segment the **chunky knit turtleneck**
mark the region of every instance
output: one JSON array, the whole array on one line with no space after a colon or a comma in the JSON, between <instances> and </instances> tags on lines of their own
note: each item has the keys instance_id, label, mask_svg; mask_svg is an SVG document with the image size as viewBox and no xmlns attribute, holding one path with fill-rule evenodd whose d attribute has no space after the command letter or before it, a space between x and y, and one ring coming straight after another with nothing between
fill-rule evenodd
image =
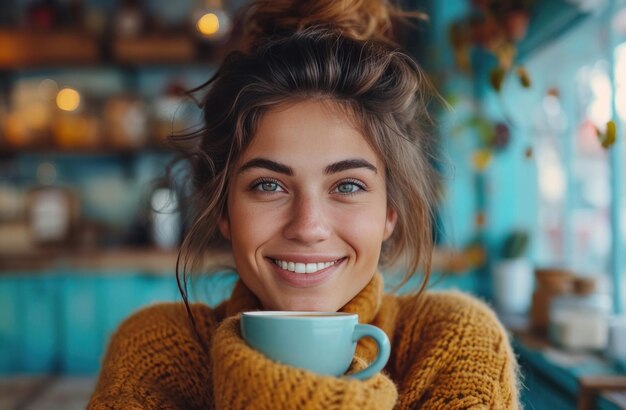
<instances>
[{"instance_id":1,"label":"chunky knit turtleneck","mask_svg":"<svg viewBox=\"0 0 626 410\"><path fill-rule=\"evenodd\" d=\"M384 371L365 381L324 376L276 363L246 345L240 335L238 314L244 311L262 309L259 301L241 281L237 283L230 300L213 309L201 304L191 305L200 340L190 327L184 306L180 304L161 304L144 309L125 320L111 340L96 389L89 404L89 409L161 409L165 408L198 409L390 409L436 408L447 409L483 408L517 409L516 364L505 332L491 311L482 303L469 296L454 292L401 297L384 294L382 277L378 275L340 311L358 313L360 321L378 326L387 333L392 343L391 357ZM364 368L376 355L376 345L371 339L361 339L350 372Z\"/></svg>"},{"instance_id":2,"label":"chunky knit turtleneck","mask_svg":"<svg viewBox=\"0 0 626 410\"><path fill-rule=\"evenodd\" d=\"M359 314L359 320L363 323L368 323L372 321L378 312L382 299L384 287L382 276L378 273L372 279L365 288L360 291L356 296L340 309L342 312ZM240 279L234 287L231 297L226 303L226 316L233 316L239 313L246 311L262 310L262 306L259 300Z\"/></svg>"}]
</instances>

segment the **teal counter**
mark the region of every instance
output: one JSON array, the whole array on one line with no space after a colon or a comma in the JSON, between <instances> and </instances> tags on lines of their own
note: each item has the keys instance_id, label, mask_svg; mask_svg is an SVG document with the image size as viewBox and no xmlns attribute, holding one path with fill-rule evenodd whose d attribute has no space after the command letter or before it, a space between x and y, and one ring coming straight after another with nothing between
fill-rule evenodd
<instances>
[{"instance_id":1,"label":"teal counter","mask_svg":"<svg viewBox=\"0 0 626 410\"><path fill-rule=\"evenodd\" d=\"M564 352L550 347L544 347L538 348L517 338L513 342L513 346L518 358L522 373L521 397L525 409L544 410L578 409L579 389L579 378L587 376L616 376L624 374L621 370L605 359L591 354L576 354ZM602 394L596 397L594 408L601 410L613 410L626 409L626 390L609 394Z\"/></svg>"},{"instance_id":2,"label":"teal counter","mask_svg":"<svg viewBox=\"0 0 626 410\"><path fill-rule=\"evenodd\" d=\"M133 271L124 272L51 270L0 275L0 375L23 374L64 374L85 375L97 373L102 355L110 336L123 319L139 308L155 303L181 300L174 275L159 275ZM194 299L213 306L229 296L238 276L231 273L225 273L200 278L191 285L190 292Z\"/></svg>"},{"instance_id":3,"label":"teal counter","mask_svg":"<svg viewBox=\"0 0 626 410\"><path fill-rule=\"evenodd\" d=\"M26 271L0 274L0 377L20 374L91 375L97 374L102 357L109 339L122 320L141 307L160 302L181 301L174 273L147 273L137 270L59 269L54 270ZM233 271L196 277L189 286L190 300L204 303L213 306L228 298L238 277ZM455 288L472 292L477 278L473 275L444 276L434 275L431 281L431 288ZM420 278L416 277L399 292L405 292L418 286ZM392 282L385 283L390 287Z\"/></svg>"}]
</instances>

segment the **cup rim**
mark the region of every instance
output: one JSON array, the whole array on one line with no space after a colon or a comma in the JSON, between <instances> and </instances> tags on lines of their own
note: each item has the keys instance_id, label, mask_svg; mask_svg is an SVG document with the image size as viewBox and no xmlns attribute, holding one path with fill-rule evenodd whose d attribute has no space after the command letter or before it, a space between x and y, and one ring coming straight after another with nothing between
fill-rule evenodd
<instances>
[{"instance_id":1,"label":"cup rim","mask_svg":"<svg viewBox=\"0 0 626 410\"><path fill-rule=\"evenodd\" d=\"M283 319L302 319L308 317L314 319L322 316L326 319L335 320L350 317L359 316L355 313L339 312L315 311L249 311L242 313L242 317L272 318Z\"/></svg>"}]
</instances>

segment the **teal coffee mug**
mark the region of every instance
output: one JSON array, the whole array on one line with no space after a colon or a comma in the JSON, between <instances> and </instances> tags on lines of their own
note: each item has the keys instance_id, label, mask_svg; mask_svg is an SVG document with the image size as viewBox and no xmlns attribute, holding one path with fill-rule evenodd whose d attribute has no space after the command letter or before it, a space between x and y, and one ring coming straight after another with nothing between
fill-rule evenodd
<instances>
[{"instance_id":1,"label":"teal coffee mug","mask_svg":"<svg viewBox=\"0 0 626 410\"><path fill-rule=\"evenodd\" d=\"M249 346L259 351L272 360L295 367L309 370L323 375L342 376L349 368L355 353L357 341L364 337L372 337L378 345L378 353L376 358L367 368L347 376L361 380L367 379L383 369L390 355L390 343L386 334L380 329L372 325L358 324L358 314L334 312L257 311L259 312L244 312L241 317L240 325L243 338Z\"/></svg>"}]
</instances>

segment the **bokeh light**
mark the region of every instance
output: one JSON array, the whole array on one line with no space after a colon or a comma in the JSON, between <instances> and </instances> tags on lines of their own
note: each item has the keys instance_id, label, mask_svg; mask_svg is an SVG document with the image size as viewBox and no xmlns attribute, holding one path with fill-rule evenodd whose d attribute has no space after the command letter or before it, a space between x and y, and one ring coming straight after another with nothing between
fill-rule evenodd
<instances>
[{"instance_id":1,"label":"bokeh light","mask_svg":"<svg viewBox=\"0 0 626 410\"><path fill-rule=\"evenodd\" d=\"M206 13L199 18L196 25L199 32L206 36L212 36L216 34L219 30L220 24L218 16L214 13Z\"/></svg>"},{"instance_id":2,"label":"bokeh light","mask_svg":"<svg viewBox=\"0 0 626 410\"><path fill-rule=\"evenodd\" d=\"M75 111L79 107L80 103L80 94L75 90L70 88L66 88L59 91L57 95L56 101L57 105L61 110L68 111Z\"/></svg>"}]
</instances>

